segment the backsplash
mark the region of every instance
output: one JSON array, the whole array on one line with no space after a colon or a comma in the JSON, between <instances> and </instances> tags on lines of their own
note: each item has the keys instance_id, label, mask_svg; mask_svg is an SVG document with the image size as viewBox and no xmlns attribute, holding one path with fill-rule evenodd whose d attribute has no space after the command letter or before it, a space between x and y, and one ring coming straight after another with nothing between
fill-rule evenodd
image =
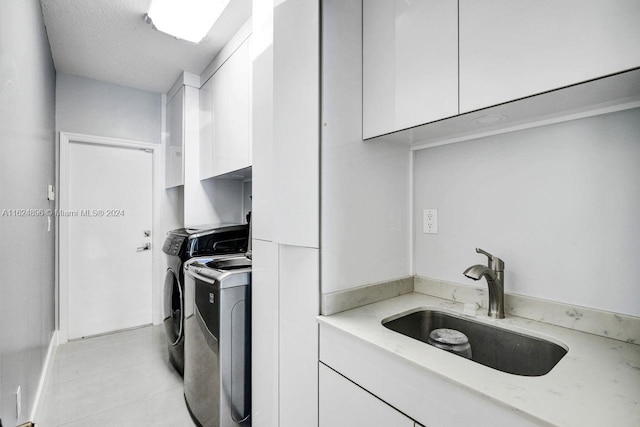
<instances>
[{"instance_id":1,"label":"backsplash","mask_svg":"<svg viewBox=\"0 0 640 427\"><path fill-rule=\"evenodd\" d=\"M577 330L630 343L640 344L640 318L626 315L533 298L520 295L505 293L505 314L515 316ZM454 283L421 277L415 277L414 286L414 292L421 293L466 304L475 304L477 309L485 314L488 304L488 290L480 287L461 285Z\"/></svg>"},{"instance_id":2,"label":"backsplash","mask_svg":"<svg viewBox=\"0 0 640 427\"><path fill-rule=\"evenodd\" d=\"M488 304L488 292L486 288L459 284L425 277L416 276L372 284L322 295L321 315L327 316L413 292L420 293L456 302L465 305L464 313L468 315L486 315ZM505 312L507 317L514 316L576 330L634 344L640 344L640 317L632 316L523 296L505 293ZM474 305L471 309L466 305Z\"/></svg>"},{"instance_id":3,"label":"backsplash","mask_svg":"<svg viewBox=\"0 0 640 427\"><path fill-rule=\"evenodd\" d=\"M474 252L477 246L505 260L505 292L640 317L640 289L637 285L640 271L637 255L640 251L640 222L636 219L640 206L640 143L640 108L465 142L416 151L414 161L414 274L451 282L474 283L461 274L468 266L487 263L485 257ZM438 208L438 234L422 234L422 211L429 208Z\"/></svg>"},{"instance_id":4,"label":"backsplash","mask_svg":"<svg viewBox=\"0 0 640 427\"><path fill-rule=\"evenodd\" d=\"M321 314L326 315L330 315L369 304L377 302L405 294L413 292L414 288L414 277L406 277L395 280L370 284L347 290L322 294L321 309Z\"/></svg>"}]
</instances>

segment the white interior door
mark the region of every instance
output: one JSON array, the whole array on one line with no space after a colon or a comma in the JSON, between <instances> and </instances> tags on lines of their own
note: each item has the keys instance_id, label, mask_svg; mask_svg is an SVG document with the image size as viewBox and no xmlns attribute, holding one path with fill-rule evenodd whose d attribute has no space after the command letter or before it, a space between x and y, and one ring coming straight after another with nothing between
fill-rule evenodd
<instances>
[{"instance_id":1,"label":"white interior door","mask_svg":"<svg viewBox=\"0 0 640 427\"><path fill-rule=\"evenodd\" d=\"M73 339L152 323L152 252L150 248L152 237L153 162L152 153L139 149L69 141L67 156L68 191L65 215L67 223L68 295L68 338Z\"/></svg>"}]
</instances>

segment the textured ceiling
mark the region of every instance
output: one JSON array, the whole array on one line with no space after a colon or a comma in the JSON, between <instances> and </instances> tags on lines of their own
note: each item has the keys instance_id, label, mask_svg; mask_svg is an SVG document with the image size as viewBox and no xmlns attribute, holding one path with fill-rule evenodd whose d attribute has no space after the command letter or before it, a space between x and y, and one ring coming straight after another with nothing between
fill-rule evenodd
<instances>
[{"instance_id":1,"label":"textured ceiling","mask_svg":"<svg viewBox=\"0 0 640 427\"><path fill-rule=\"evenodd\" d=\"M251 14L251 0L232 0L221 17L206 37L198 44L182 41L152 29L143 19L151 0L41 0L43 13L56 71L164 94L184 70L199 75Z\"/></svg>"}]
</instances>

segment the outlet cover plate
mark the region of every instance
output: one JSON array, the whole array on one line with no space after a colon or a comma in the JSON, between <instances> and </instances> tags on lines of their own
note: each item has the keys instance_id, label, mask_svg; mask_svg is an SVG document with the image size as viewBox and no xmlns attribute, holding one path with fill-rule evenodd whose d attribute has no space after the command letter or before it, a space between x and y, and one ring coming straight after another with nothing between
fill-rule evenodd
<instances>
[{"instance_id":1,"label":"outlet cover plate","mask_svg":"<svg viewBox=\"0 0 640 427\"><path fill-rule=\"evenodd\" d=\"M430 209L423 209L423 233L428 234L438 234L438 224L437 209L432 208Z\"/></svg>"}]
</instances>

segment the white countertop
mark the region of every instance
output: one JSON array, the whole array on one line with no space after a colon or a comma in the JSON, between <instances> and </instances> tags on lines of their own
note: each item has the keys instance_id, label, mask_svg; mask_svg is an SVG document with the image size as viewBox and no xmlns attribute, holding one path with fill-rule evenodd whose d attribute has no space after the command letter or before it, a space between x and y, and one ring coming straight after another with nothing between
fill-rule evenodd
<instances>
[{"instance_id":1,"label":"white countertop","mask_svg":"<svg viewBox=\"0 0 640 427\"><path fill-rule=\"evenodd\" d=\"M560 426L640 426L640 346L565 328L512 316L499 320L490 319L485 312L478 312L475 320L536 336L561 344L568 348L568 352L548 374L538 377L526 377L504 373L446 352L386 328L381 323L383 319L420 308L429 308L461 314L463 306L455 302L418 293L412 293L328 316L318 316L321 324L328 325L388 352L417 369L430 371L472 391L537 419Z\"/></svg>"}]
</instances>

